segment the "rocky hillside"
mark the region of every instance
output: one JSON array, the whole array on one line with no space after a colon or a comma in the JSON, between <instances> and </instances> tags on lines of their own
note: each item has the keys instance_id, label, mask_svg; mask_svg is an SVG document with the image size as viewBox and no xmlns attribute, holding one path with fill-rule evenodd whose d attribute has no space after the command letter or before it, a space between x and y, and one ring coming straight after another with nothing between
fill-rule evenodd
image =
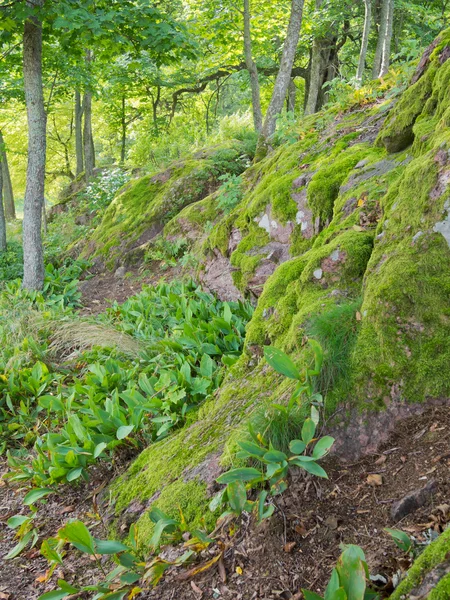
<instances>
[{"instance_id":1,"label":"rocky hillside","mask_svg":"<svg viewBox=\"0 0 450 600\"><path fill-rule=\"evenodd\" d=\"M262 360L262 347L269 343L288 351L299 365L311 360L305 341L308 336L320 340L326 355L318 389L326 398L327 429L336 435L335 453L349 461L373 450L384 441L398 418L421 412L427 404L447 403L450 393L450 302L450 31L445 33L425 52L409 88L399 97L353 108L341 114L336 107L304 120L297 142L281 146L260 163L249 166L249 151L243 142L202 153L191 160L176 163L163 172L137 180L121 191L108 209L83 253L110 268L136 263L162 239L172 242L183 237L196 259L196 278L223 299L252 298L257 308L247 328L245 352L220 389L177 434L146 449L110 490L114 508L111 518L117 532L126 533L130 524L138 521L141 540L147 539L153 526L144 508L152 505L170 513L181 507L187 520L195 526L205 519L213 521L207 508L218 474L235 462L236 437L254 412L286 399L291 389ZM238 200L230 210L218 204L219 178L225 173L243 176Z\"/></svg>"}]
</instances>

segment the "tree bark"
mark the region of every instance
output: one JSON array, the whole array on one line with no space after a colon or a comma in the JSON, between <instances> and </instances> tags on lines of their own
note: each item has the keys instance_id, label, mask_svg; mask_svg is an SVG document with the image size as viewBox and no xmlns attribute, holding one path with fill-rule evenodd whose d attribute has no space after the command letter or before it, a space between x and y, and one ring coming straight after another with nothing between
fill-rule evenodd
<instances>
[{"instance_id":1,"label":"tree bark","mask_svg":"<svg viewBox=\"0 0 450 600\"><path fill-rule=\"evenodd\" d=\"M93 176L95 165L95 153L92 129L92 91L86 88L83 99L84 123L83 133L84 153L84 158L85 178L87 184ZM93 54L91 50L86 51L85 59L88 68L93 59Z\"/></svg>"},{"instance_id":2,"label":"tree bark","mask_svg":"<svg viewBox=\"0 0 450 600\"><path fill-rule=\"evenodd\" d=\"M388 33L388 27L390 8L391 0L382 0L380 20L377 44L374 61L372 74L373 80L380 76L382 60L383 56L383 48L385 44L385 40Z\"/></svg>"},{"instance_id":3,"label":"tree bark","mask_svg":"<svg viewBox=\"0 0 450 600\"><path fill-rule=\"evenodd\" d=\"M75 91L75 135L76 157L76 176L78 176L84 171L84 167L83 136L82 127L83 107L81 101L81 95L79 91Z\"/></svg>"},{"instance_id":4,"label":"tree bark","mask_svg":"<svg viewBox=\"0 0 450 600\"><path fill-rule=\"evenodd\" d=\"M356 81L357 87L361 87L362 83L366 60L371 26L372 10L371 0L364 0L365 8L365 12L363 32L359 60L356 77Z\"/></svg>"},{"instance_id":5,"label":"tree bark","mask_svg":"<svg viewBox=\"0 0 450 600\"><path fill-rule=\"evenodd\" d=\"M276 127L276 118L282 109L289 85L299 37L302 20L304 0L291 0L291 11L286 38L284 43L280 66L275 83L269 107L266 113L262 129L258 140L255 161L261 160L267 154L268 148L268 141L275 131Z\"/></svg>"},{"instance_id":6,"label":"tree bark","mask_svg":"<svg viewBox=\"0 0 450 600\"><path fill-rule=\"evenodd\" d=\"M260 97L260 88L257 67L252 56L252 50L250 17L250 0L244 0L244 51L245 61L250 80L252 99L252 109L255 132L260 133L262 129L263 121Z\"/></svg>"},{"instance_id":7,"label":"tree bark","mask_svg":"<svg viewBox=\"0 0 450 600\"><path fill-rule=\"evenodd\" d=\"M388 73L390 65L391 47L393 31L394 4L394 0L389 0L387 20L386 28L386 32L384 37L382 49L382 55L380 68L379 77L383 77Z\"/></svg>"},{"instance_id":8,"label":"tree bark","mask_svg":"<svg viewBox=\"0 0 450 600\"><path fill-rule=\"evenodd\" d=\"M93 176L95 164L95 158L93 148L92 123L92 94L90 91L86 91L83 98L84 116L83 141L84 143L84 158L85 174L86 184Z\"/></svg>"},{"instance_id":9,"label":"tree bark","mask_svg":"<svg viewBox=\"0 0 450 600\"><path fill-rule=\"evenodd\" d=\"M126 133L127 129L126 114L126 100L125 95L123 95L121 105L121 158L120 160L121 164L124 164L126 156Z\"/></svg>"},{"instance_id":10,"label":"tree bark","mask_svg":"<svg viewBox=\"0 0 450 600\"><path fill-rule=\"evenodd\" d=\"M7 221L12 221L16 219L14 197L12 185L5 146L2 132L0 130L0 159L2 171L3 189L4 215Z\"/></svg>"},{"instance_id":11,"label":"tree bark","mask_svg":"<svg viewBox=\"0 0 450 600\"><path fill-rule=\"evenodd\" d=\"M23 287L27 289L42 289L44 280L44 268L42 238L41 233L42 209L44 202L46 147L46 115L44 101L42 79L42 24L36 16L25 20L23 40L23 74L28 126L28 158L24 204L23 235L24 268ZM42 6L44 0L34 0L34 6Z\"/></svg>"},{"instance_id":12,"label":"tree bark","mask_svg":"<svg viewBox=\"0 0 450 600\"><path fill-rule=\"evenodd\" d=\"M2 155L0 153L0 163L1 161L0 168L0 252L4 252L7 247L6 232L6 225L4 209L3 202L3 172L2 168L3 163L2 159Z\"/></svg>"},{"instance_id":13,"label":"tree bark","mask_svg":"<svg viewBox=\"0 0 450 600\"><path fill-rule=\"evenodd\" d=\"M287 98L287 108L288 112L296 113L295 112L296 100L297 92L297 88L296 86L293 78L291 78L289 84Z\"/></svg>"}]
</instances>

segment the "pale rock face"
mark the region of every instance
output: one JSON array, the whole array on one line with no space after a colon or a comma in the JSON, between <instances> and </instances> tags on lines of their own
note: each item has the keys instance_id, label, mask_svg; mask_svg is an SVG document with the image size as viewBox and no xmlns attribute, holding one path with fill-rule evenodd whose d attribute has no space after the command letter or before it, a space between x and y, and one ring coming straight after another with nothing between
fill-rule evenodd
<instances>
[{"instance_id":1,"label":"pale rock face","mask_svg":"<svg viewBox=\"0 0 450 600\"><path fill-rule=\"evenodd\" d=\"M447 215L445 219L441 221L436 223L433 229L434 233L435 232L441 233L447 242L450 248L450 202L448 199L444 206L445 210L447 211Z\"/></svg>"},{"instance_id":2,"label":"pale rock face","mask_svg":"<svg viewBox=\"0 0 450 600\"><path fill-rule=\"evenodd\" d=\"M314 277L319 280L322 278L323 274L323 271L320 267L313 272Z\"/></svg>"}]
</instances>

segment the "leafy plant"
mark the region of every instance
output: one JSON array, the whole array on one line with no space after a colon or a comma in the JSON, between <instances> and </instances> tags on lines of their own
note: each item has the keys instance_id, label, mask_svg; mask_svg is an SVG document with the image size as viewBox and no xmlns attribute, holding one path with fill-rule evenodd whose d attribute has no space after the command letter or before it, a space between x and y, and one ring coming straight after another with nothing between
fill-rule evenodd
<instances>
[{"instance_id":1,"label":"leafy plant","mask_svg":"<svg viewBox=\"0 0 450 600\"><path fill-rule=\"evenodd\" d=\"M390 535L397 546L402 551L406 554L410 553L414 548L414 544L411 538L404 532L400 530L388 528L385 528L385 531Z\"/></svg>"},{"instance_id":2,"label":"leafy plant","mask_svg":"<svg viewBox=\"0 0 450 600\"><path fill-rule=\"evenodd\" d=\"M227 214L233 210L241 201L243 197L243 188L242 177L239 175L227 173L219 177L219 180L223 182L218 191L217 207L226 214Z\"/></svg>"},{"instance_id":3,"label":"leafy plant","mask_svg":"<svg viewBox=\"0 0 450 600\"><path fill-rule=\"evenodd\" d=\"M323 597L316 593L306 590L302 590L305 600L378 600L378 595L368 589L367 584L369 577L369 573L363 550L359 547L354 545L346 545L342 546L343 551L336 566L333 570L330 580L327 586Z\"/></svg>"}]
</instances>

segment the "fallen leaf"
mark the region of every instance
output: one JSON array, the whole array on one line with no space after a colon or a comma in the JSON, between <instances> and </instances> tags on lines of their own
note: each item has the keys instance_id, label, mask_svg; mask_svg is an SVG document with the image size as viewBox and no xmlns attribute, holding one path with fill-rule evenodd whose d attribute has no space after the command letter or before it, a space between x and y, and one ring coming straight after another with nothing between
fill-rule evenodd
<instances>
[{"instance_id":1,"label":"fallen leaf","mask_svg":"<svg viewBox=\"0 0 450 600\"><path fill-rule=\"evenodd\" d=\"M237 566L235 570L237 571L235 572L239 575L242 575L243 573L243 569L239 566Z\"/></svg>"},{"instance_id":2,"label":"fallen leaf","mask_svg":"<svg viewBox=\"0 0 450 600\"><path fill-rule=\"evenodd\" d=\"M295 532L302 536L305 536L308 532L303 523L299 523L301 524L296 525L294 529L295 529Z\"/></svg>"},{"instance_id":3,"label":"fallen leaf","mask_svg":"<svg viewBox=\"0 0 450 600\"><path fill-rule=\"evenodd\" d=\"M75 508L74 506L67 506L63 508L61 512L62 514L66 514L69 513L74 512Z\"/></svg>"},{"instance_id":4,"label":"fallen leaf","mask_svg":"<svg viewBox=\"0 0 450 600\"><path fill-rule=\"evenodd\" d=\"M191 581L191 586L195 594L196 594L200 597L198 598L202 598L203 594L203 591L194 583L196 582Z\"/></svg>"},{"instance_id":5,"label":"fallen leaf","mask_svg":"<svg viewBox=\"0 0 450 600\"><path fill-rule=\"evenodd\" d=\"M402 463L406 463L407 459L407 457L405 456L401 456L400 459Z\"/></svg>"},{"instance_id":6,"label":"fallen leaf","mask_svg":"<svg viewBox=\"0 0 450 600\"><path fill-rule=\"evenodd\" d=\"M383 485L383 479L381 474L369 474L367 478L367 483L373 487L379 486Z\"/></svg>"},{"instance_id":7,"label":"fallen leaf","mask_svg":"<svg viewBox=\"0 0 450 600\"><path fill-rule=\"evenodd\" d=\"M383 454L383 455L380 456L375 462L376 465L380 465L384 464L387 460L387 456Z\"/></svg>"},{"instance_id":8,"label":"fallen leaf","mask_svg":"<svg viewBox=\"0 0 450 600\"><path fill-rule=\"evenodd\" d=\"M445 517L450 511L450 505L448 504L441 504L436 507L433 512L442 512L442 513Z\"/></svg>"},{"instance_id":9,"label":"fallen leaf","mask_svg":"<svg viewBox=\"0 0 450 600\"><path fill-rule=\"evenodd\" d=\"M218 567L220 576L223 583L226 583L227 579L226 571L223 559L223 557L222 555L218 563Z\"/></svg>"},{"instance_id":10,"label":"fallen leaf","mask_svg":"<svg viewBox=\"0 0 450 600\"><path fill-rule=\"evenodd\" d=\"M283 548L284 550L284 552L288 553L292 552L292 551L296 545L296 543L294 540L293 542L289 542L285 544Z\"/></svg>"},{"instance_id":11,"label":"fallen leaf","mask_svg":"<svg viewBox=\"0 0 450 600\"><path fill-rule=\"evenodd\" d=\"M0 600L8 600L10 598L10 594L5 594L7 593L0 592Z\"/></svg>"},{"instance_id":12,"label":"fallen leaf","mask_svg":"<svg viewBox=\"0 0 450 600\"><path fill-rule=\"evenodd\" d=\"M357 321L361 321L362 320L362 316L360 312L358 310L356 313L356 319Z\"/></svg>"}]
</instances>

